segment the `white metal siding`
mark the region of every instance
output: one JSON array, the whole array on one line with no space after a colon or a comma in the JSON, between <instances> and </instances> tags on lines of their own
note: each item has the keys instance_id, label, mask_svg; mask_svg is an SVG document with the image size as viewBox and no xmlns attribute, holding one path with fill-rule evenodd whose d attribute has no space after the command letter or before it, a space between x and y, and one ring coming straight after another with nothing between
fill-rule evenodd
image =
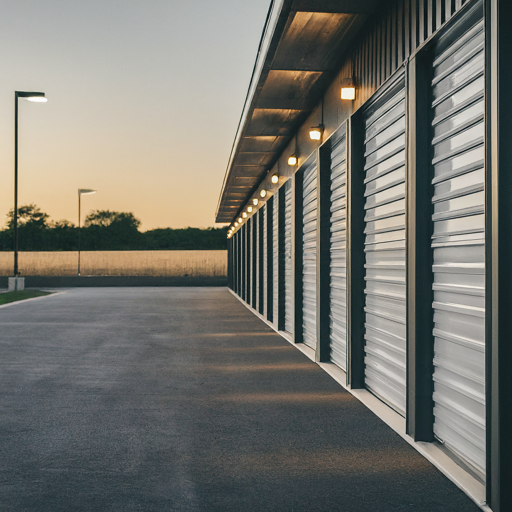
<instances>
[{"instance_id":1,"label":"white metal siding","mask_svg":"<svg viewBox=\"0 0 512 512\"><path fill-rule=\"evenodd\" d=\"M303 244L302 248L303 258L303 343L316 350L316 286L317 224L317 165L316 160L304 170L302 191L303 193L303 228L302 232L303 238Z\"/></svg>"},{"instance_id":2,"label":"white metal siding","mask_svg":"<svg viewBox=\"0 0 512 512\"><path fill-rule=\"evenodd\" d=\"M405 416L406 400L406 284L405 251L405 83L403 75L396 77L393 82L365 112L365 267L366 271L365 304L365 381L367 388L401 414Z\"/></svg>"},{"instance_id":3,"label":"white metal siding","mask_svg":"<svg viewBox=\"0 0 512 512\"><path fill-rule=\"evenodd\" d=\"M267 267L268 263L268 244L267 213L267 203L265 203L261 210L261 219L263 223L263 284L263 315L267 318L267 303L268 277Z\"/></svg>"},{"instance_id":4,"label":"white metal siding","mask_svg":"<svg viewBox=\"0 0 512 512\"><path fill-rule=\"evenodd\" d=\"M279 294L279 195L277 192L273 197L273 323L277 326L278 322Z\"/></svg>"},{"instance_id":5,"label":"white metal siding","mask_svg":"<svg viewBox=\"0 0 512 512\"><path fill-rule=\"evenodd\" d=\"M346 369L347 338L346 319L347 312L346 307L346 185L346 134L333 135L331 150L330 195L330 322L330 357L332 361L344 370Z\"/></svg>"},{"instance_id":6,"label":"white metal siding","mask_svg":"<svg viewBox=\"0 0 512 512\"><path fill-rule=\"evenodd\" d=\"M292 282L292 249L291 245L292 237L292 194L291 179L286 182L284 186L285 196L285 210L284 257L285 263L284 267L285 275L285 331L293 335L294 313L294 303L292 293L293 289Z\"/></svg>"},{"instance_id":7,"label":"white metal siding","mask_svg":"<svg viewBox=\"0 0 512 512\"><path fill-rule=\"evenodd\" d=\"M435 56L432 90L433 110L432 134L433 138L433 210L434 304L434 433L446 446L483 475L485 471L485 343L484 324L485 318L484 197L484 29L482 21L457 41Z\"/></svg>"}]
</instances>

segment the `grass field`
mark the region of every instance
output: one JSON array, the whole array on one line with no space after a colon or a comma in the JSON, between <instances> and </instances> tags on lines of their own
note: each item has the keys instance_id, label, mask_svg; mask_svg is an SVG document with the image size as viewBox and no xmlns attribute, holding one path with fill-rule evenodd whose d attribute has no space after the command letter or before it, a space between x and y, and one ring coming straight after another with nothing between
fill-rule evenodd
<instances>
[{"instance_id":1,"label":"grass field","mask_svg":"<svg viewBox=\"0 0 512 512\"><path fill-rule=\"evenodd\" d=\"M131 276L222 277L227 275L227 251L213 250L211 251L82 251L81 256L81 275L106 276ZM19 270L21 276L66 276L77 275L77 252L19 252ZM13 252L0 252L0 276L11 276L13 271Z\"/></svg>"},{"instance_id":2,"label":"grass field","mask_svg":"<svg viewBox=\"0 0 512 512\"><path fill-rule=\"evenodd\" d=\"M10 303L27 299L49 295L51 292L47 292L32 290L26 290L22 291L14 291L10 292L0 293L0 305L2 305Z\"/></svg>"}]
</instances>

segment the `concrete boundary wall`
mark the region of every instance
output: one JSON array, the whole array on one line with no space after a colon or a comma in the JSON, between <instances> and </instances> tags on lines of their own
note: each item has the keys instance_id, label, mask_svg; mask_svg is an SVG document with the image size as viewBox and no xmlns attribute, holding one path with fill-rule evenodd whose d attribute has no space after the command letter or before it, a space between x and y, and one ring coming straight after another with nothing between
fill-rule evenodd
<instances>
[{"instance_id":1,"label":"concrete boundary wall","mask_svg":"<svg viewBox=\"0 0 512 512\"><path fill-rule=\"evenodd\" d=\"M222 287L227 285L227 281L226 277L165 277L143 276L30 276L25 278L25 288L44 288L79 287ZM8 281L8 277L0 277L0 288L7 288Z\"/></svg>"}]
</instances>

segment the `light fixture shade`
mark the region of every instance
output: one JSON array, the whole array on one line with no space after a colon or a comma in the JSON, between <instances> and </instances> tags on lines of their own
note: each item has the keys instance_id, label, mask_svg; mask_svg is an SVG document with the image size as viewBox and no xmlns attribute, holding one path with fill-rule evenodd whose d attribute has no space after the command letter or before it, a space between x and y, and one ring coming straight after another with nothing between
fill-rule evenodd
<instances>
[{"instance_id":1,"label":"light fixture shade","mask_svg":"<svg viewBox=\"0 0 512 512\"><path fill-rule=\"evenodd\" d=\"M242 215L243 218L247 218L247 213L245 212L243 212Z\"/></svg>"},{"instance_id":2,"label":"light fixture shade","mask_svg":"<svg viewBox=\"0 0 512 512\"><path fill-rule=\"evenodd\" d=\"M263 188L260 192L260 196L263 198L267 195L267 191L264 189Z\"/></svg>"},{"instance_id":3,"label":"light fixture shade","mask_svg":"<svg viewBox=\"0 0 512 512\"><path fill-rule=\"evenodd\" d=\"M271 182L274 184L277 184L279 180L279 178L278 174L273 174L271 178Z\"/></svg>"},{"instance_id":4,"label":"light fixture shade","mask_svg":"<svg viewBox=\"0 0 512 512\"><path fill-rule=\"evenodd\" d=\"M288 162L287 162L289 166L293 166L297 165L297 161L298 161L296 154L292 155L288 158Z\"/></svg>"},{"instance_id":5,"label":"light fixture shade","mask_svg":"<svg viewBox=\"0 0 512 512\"><path fill-rule=\"evenodd\" d=\"M341 99L346 100L355 100L356 92L356 86L355 82L353 78L346 78L342 80L341 87Z\"/></svg>"},{"instance_id":6,"label":"light fixture shade","mask_svg":"<svg viewBox=\"0 0 512 512\"><path fill-rule=\"evenodd\" d=\"M46 97L40 96L33 96L29 97L26 97L27 100L32 102L45 103L48 101Z\"/></svg>"},{"instance_id":7,"label":"light fixture shade","mask_svg":"<svg viewBox=\"0 0 512 512\"><path fill-rule=\"evenodd\" d=\"M256 198L255 197L252 201L255 206L258 205L259 200Z\"/></svg>"},{"instance_id":8,"label":"light fixture shade","mask_svg":"<svg viewBox=\"0 0 512 512\"><path fill-rule=\"evenodd\" d=\"M312 140L321 140L324 128L322 124L318 126L312 127L309 132L310 138Z\"/></svg>"}]
</instances>

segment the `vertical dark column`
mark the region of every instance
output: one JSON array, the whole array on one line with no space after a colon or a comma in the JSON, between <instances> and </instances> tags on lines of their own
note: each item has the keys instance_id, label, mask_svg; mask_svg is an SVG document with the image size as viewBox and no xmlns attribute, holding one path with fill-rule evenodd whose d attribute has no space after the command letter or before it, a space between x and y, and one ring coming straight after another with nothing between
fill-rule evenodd
<instances>
[{"instance_id":1,"label":"vertical dark column","mask_svg":"<svg viewBox=\"0 0 512 512\"><path fill-rule=\"evenodd\" d=\"M251 219L247 219L246 222L246 295L245 300L250 306L251 300L251 289L252 285L251 278L251 258L252 254L251 239Z\"/></svg>"},{"instance_id":2,"label":"vertical dark column","mask_svg":"<svg viewBox=\"0 0 512 512\"><path fill-rule=\"evenodd\" d=\"M510 85L512 81L512 67L509 62L512 51L512 32L509 27L512 14L512 3L507 0L485 0L486 60L485 64L486 82L486 370L487 436L487 501L494 512L503 512L512 510L512 351L512 206L512 103L510 99Z\"/></svg>"},{"instance_id":3,"label":"vertical dark column","mask_svg":"<svg viewBox=\"0 0 512 512\"><path fill-rule=\"evenodd\" d=\"M246 298L246 287L247 275L246 271L247 265L246 255L247 251L246 246L246 238L247 226L248 225L244 224L241 229L241 245L242 267L242 292L241 297L245 302Z\"/></svg>"},{"instance_id":4,"label":"vertical dark column","mask_svg":"<svg viewBox=\"0 0 512 512\"><path fill-rule=\"evenodd\" d=\"M242 264L241 245L242 233L240 228L236 233L237 239L237 294L241 297L242 281Z\"/></svg>"},{"instance_id":5,"label":"vertical dark column","mask_svg":"<svg viewBox=\"0 0 512 512\"><path fill-rule=\"evenodd\" d=\"M232 238L228 238L227 241L227 284L228 288L232 289Z\"/></svg>"},{"instance_id":6,"label":"vertical dark column","mask_svg":"<svg viewBox=\"0 0 512 512\"><path fill-rule=\"evenodd\" d=\"M285 310L286 306L285 287L285 205L285 187L281 187L278 192L279 196L278 209L278 255L279 259L278 272L278 330L284 330L285 324Z\"/></svg>"},{"instance_id":7,"label":"vertical dark column","mask_svg":"<svg viewBox=\"0 0 512 512\"><path fill-rule=\"evenodd\" d=\"M258 309L258 305L256 303L257 291L257 287L259 284L257 279L258 257L257 245L258 227L258 219L256 214L251 217L252 241L251 245L252 251L252 280L251 278L252 286L252 290L251 304L254 309Z\"/></svg>"},{"instance_id":8,"label":"vertical dark column","mask_svg":"<svg viewBox=\"0 0 512 512\"><path fill-rule=\"evenodd\" d=\"M330 207L331 145L329 141L321 146L317 152L317 217L316 290L316 328L317 332L316 361L328 361L330 356L330 332L329 328L330 306L330 255L331 251L330 242Z\"/></svg>"},{"instance_id":9,"label":"vertical dark column","mask_svg":"<svg viewBox=\"0 0 512 512\"><path fill-rule=\"evenodd\" d=\"M364 388L364 303L365 273L364 264L365 260L364 245L364 132L362 119L360 113L356 113L349 119L347 134L347 272L347 375L348 382L353 389Z\"/></svg>"},{"instance_id":10,"label":"vertical dark column","mask_svg":"<svg viewBox=\"0 0 512 512\"><path fill-rule=\"evenodd\" d=\"M273 196L267 203L267 238L266 242L267 254L267 267L265 270L267 274L267 319L269 322L273 322L273 309L274 294L274 289L277 289L277 283L274 283L274 255L273 238L274 220L273 216L275 200Z\"/></svg>"},{"instance_id":11,"label":"vertical dark column","mask_svg":"<svg viewBox=\"0 0 512 512\"><path fill-rule=\"evenodd\" d=\"M432 226L432 202L430 135L428 120L430 109L429 105L431 76L429 71L432 66L430 55L422 51L410 61L407 83L408 102L406 110L408 138L407 142L406 207L406 225L407 239L406 243L407 295L407 433L417 441L433 441L433 369L432 254L431 244Z\"/></svg>"},{"instance_id":12,"label":"vertical dark column","mask_svg":"<svg viewBox=\"0 0 512 512\"><path fill-rule=\"evenodd\" d=\"M263 214L263 210L261 207L257 213L258 217L258 284L259 293L258 298L258 303L257 307L260 314L263 314L264 310L264 273L267 269L264 269L264 237Z\"/></svg>"},{"instance_id":13,"label":"vertical dark column","mask_svg":"<svg viewBox=\"0 0 512 512\"><path fill-rule=\"evenodd\" d=\"M291 239L292 267L292 294L294 305L294 330L293 334L295 343L303 343L303 241L303 171L298 171L292 177L292 209L291 228L292 232Z\"/></svg>"}]
</instances>

